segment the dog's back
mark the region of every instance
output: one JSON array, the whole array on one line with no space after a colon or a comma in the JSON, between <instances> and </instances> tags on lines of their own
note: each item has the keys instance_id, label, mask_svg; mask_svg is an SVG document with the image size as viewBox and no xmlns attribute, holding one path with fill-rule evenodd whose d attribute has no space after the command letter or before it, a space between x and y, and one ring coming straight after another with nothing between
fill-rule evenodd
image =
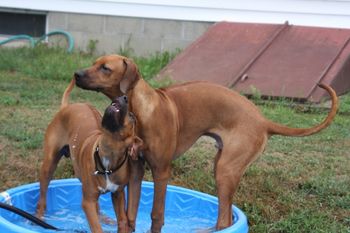
<instances>
[{"instance_id":1,"label":"dog's back","mask_svg":"<svg viewBox=\"0 0 350 233\"><path fill-rule=\"evenodd\" d=\"M77 103L69 104L69 96L71 92L75 85L75 81L73 78L72 80L65 90L62 97L60 109L55 115L53 119L49 124L46 130L45 136L44 147L56 148L55 151L60 151L60 149L69 145L69 149L70 153L72 148L79 150L83 141L95 131L99 130L101 126L101 121L102 117L98 110L86 103Z\"/></svg>"}]
</instances>

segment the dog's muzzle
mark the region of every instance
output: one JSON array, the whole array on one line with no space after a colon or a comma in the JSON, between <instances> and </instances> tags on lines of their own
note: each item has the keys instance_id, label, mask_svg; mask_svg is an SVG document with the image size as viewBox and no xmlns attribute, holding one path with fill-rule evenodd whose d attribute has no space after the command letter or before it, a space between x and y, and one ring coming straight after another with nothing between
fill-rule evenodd
<instances>
[{"instance_id":1,"label":"dog's muzzle","mask_svg":"<svg viewBox=\"0 0 350 233\"><path fill-rule=\"evenodd\" d=\"M74 76L76 80L82 78L85 74L86 73L82 70L74 72Z\"/></svg>"}]
</instances>

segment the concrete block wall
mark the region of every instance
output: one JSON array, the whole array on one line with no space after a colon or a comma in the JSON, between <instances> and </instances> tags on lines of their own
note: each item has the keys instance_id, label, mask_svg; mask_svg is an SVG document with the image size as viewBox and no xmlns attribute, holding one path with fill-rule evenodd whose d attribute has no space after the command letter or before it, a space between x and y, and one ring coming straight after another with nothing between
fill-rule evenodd
<instances>
[{"instance_id":1,"label":"concrete block wall","mask_svg":"<svg viewBox=\"0 0 350 233\"><path fill-rule=\"evenodd\" d=\"M111 16L65 13L54 12L48 12L48 31L59 30L65 30L73 35L75 42L75 48L83 51L87 51L89 46L93 41L97 41L96 46L96 52L99 54L117 53L121 51L132 51L135 55L142 56L147 56L156 52L173 51L177 49L183 49L205 32L214 22L198 22L154 19L138 18Z\"/></svg>"}]
</instances>

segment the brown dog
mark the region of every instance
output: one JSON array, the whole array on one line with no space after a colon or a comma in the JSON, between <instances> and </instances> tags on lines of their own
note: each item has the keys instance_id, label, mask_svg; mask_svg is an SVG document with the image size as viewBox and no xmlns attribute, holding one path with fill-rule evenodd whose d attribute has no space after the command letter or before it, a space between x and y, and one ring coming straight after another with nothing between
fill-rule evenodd
<instances>
[{"instance_id":1,"label":"brown dog","mask_svg":"<svg viewBox=\"0 0 350 233\"><path fill-rule=\"evenodd\" d=\"M328 126L336 115L338 100L334 91L331 87L322 84L318 85L327 91L332 99L332 107L326 119L318 125L310 128L301 129L287 127L270 121L264 118L256 106L246 98L233 91L221 86L204 82L192 82L154 90L141 77L135 64L127 58L116 55L100 57L90 68L75 73L77 85L84 89L99 91L111 98L125 94L129 97L129 109L135 114L138 121L137 133L144 141L143 155L150 166L155 184L153 207L151 215L152 221L151 232L160 232L164 221L164 210L166 187L170 175L171 161L189 149L197 139L203 135L211 136L217 141L218 151L215 160L215 175L219 205L219 212L216 226L218 230L232 225L232 213L231 204L234 193L243 174L247 168L263 151L269 137L273 135L296 136L307 136L318 132ZM130 226L134 228L138 205L141 180L143 176L143 167L140 162L137 166L133 164L131 174L134 178L129 182L128 210L127 214Z\"/></svg>"},{"instance_id":2,"label":"brown dog","mask_svg":"<svg viewBox=\"0 0 350 233\"><path fill-rule=\"evenodd\" d=\"M118 219L118 232L129 232L127 217L125 211L125 206L124 187L127 183L129 179L129 156L133 156L137 148L143 142L139 138L135 136L134 130L135 118L127 111L127 96L117 98L113 102L105 111L102 121L102 128L101 125L101 116L96 109L87 104L83 103L68 104L68 97L75 84L74 78L65 91L63 96L60 110L49 125L46 131L44 145L44 158L40 173L40 197L37 208L37 216L42 217L46 207L46 196L48 185L62 155L71 156L75 173L82 183L83 200L82 205L90 226L91 232L103 232L99 222L98 211L98 199L100 194L110 191L115 212Z\"/></svg>"}]
</instances>

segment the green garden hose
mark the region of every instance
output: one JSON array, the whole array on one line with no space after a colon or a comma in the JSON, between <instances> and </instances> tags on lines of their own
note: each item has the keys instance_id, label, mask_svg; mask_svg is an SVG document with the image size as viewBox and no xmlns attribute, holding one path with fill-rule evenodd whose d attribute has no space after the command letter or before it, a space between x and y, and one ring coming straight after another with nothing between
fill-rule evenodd
<instances>
[{"instance_id":1,"label":"green garden hose","mask_svg":"<svg viewBox=\"0 0 350 233\"><path fill-rule=\"evenodd\" d=\"M30 36L26 35L16 35L2 41L0 41L0 45L3 45L10 42L17 40L28 40L30 43L31 47L34 47L35 45L35 39Z\"/></svg>"},{"instance_id":2,"label":"green garden hose","mask_svg":"<svg viewBox=\"0 0 350 233\"><path fill-rule=\"evenodd\" d=\"M31 47L34 47L43 40L44 40L48 37L54 35L60 35L60 34L65 36L67 40L68 44L67 52L71 53L73 51L74 45L74 40L71 34L65 31L59 30L55 30L57 31L53 31L46 34L37 39L35 39L32 37L28 35L16 35L2 41L0 41L0 46L13 41L20 40L28 40L30 44Z\"/></svg>"}]
</instances>

